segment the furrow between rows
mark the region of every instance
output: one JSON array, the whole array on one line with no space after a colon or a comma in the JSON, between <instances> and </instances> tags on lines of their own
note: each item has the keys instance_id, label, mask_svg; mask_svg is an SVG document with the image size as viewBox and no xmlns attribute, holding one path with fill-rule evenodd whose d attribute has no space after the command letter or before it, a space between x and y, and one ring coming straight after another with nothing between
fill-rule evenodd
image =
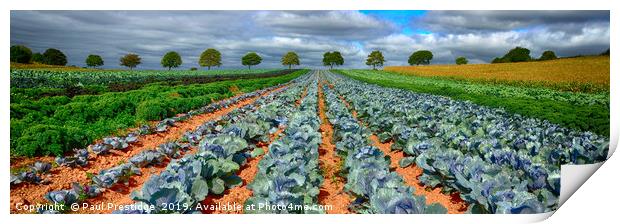
<instances>
[{"instance_id":1,"label":"furrow between rows","mask_svg":"<svg viewBox=\"0 0 620 224\"><path fill-rule=\"evenodd\" d=\"M319 102L318 100L319 115L321 122L320 131L322 135L322 142L319 148L319 153L320 166L324 176L324 182L320 189L319 200L320 204L333 206L333 209L325 211L330 214L346 214L350 213L348 207L353 199L344 191L344 185L346 181L340 174L342 164L342 160L336 153L333 137L334 131L333 126L329 121L325 112L326 112L325 98L321 87L324 82L320 81L318 90Z\"/></svg>"}]
</instances>

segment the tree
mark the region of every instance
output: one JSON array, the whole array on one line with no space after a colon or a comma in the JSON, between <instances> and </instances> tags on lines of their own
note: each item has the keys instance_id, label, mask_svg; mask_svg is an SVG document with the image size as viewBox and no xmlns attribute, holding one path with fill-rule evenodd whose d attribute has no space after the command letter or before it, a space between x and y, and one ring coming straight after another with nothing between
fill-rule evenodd
<instances>
[{"instance_id":1,"label":"tree","mask_svg":"<svg viewBox=\"0 0 620 224\"><path fill-rule=\"evenodd\" d=\"M31 61L32 56L32 52L28 47L21 45L15 45L10 47L10 60L11 62L24 63L30 63Z\"/></svg>"},{"instance_id":2,"label":"tree","mask_svg":"<svg viewBox=\"0 0 620 224\"><path fill-rule=\"evenodd\" d=\"M468 64L468 60L464 57L457 57L455 61L456 64L459 65Z\"/></svg>"},{"instance_id":3,"label":"tree","mask_svg":"<svg viewBox=\"0 0 620 224\"><path fill-rule=\"evenodd\" d=\"M129 67L131 71L134 67L135 67L141 63L141 58L136 54L132 54L130 53L120 58L120 65L128 67Z\"/></svg>"},{"instance_id":4,"label":"tree","mask_svg":"<svg viewBox=\"0 0 620 224\"><path fill-rule=\"evenodd\" d=\"M31 62L42 63L44 63L44 58L42 54L37 52L38 53L34 53L32 56Z\"/></svg>"},{"instance_id":5,"label":"tree","mask_svg":"<svg viewBox=\"0 0 620 224\"><path fill-rule=\"evenodd\" d=\"M530 55L530 50L526 48L519 47L515 47L517 48L512 49L502 57L500 58L496 58L491 62L494 63L501 63L518 62L522 62L531 61L532 59Z\"/></svg>"},{"instance_id":6,"label":"tree","mask_svg":"<svg viewBox=\"0 0 620 224\"><path fill-rule=\"evenodd\" d=\"M529 49L520 47L516 47L516 48L510 50L507 54L503 56L504 60L508 62L524 62L529 61L531 60L530 51Z\"/></svg>"},{"instance_id":7,"label":"tree","mask_svg":"<svg viewBox=\"0 0 620 224\"><path fill-rule=\"evenodd\" d=\"M44 64L53 65L61 65L63 66L67 64L67 60L65 54L63 53L59 50L52 48L46 50L43 54L43 60Z\"/></svg>"},{"instance_id":8,"label":"tree","mask_svg":"<svg viewBox=\"0 0 620 224\"><path fill-rule=\"evenodd\" d=\"M221 66L221 54L218 50L211 48L210 48L206 50L200 55L199 64L202 67L208 67L209 71L211 67L216 66Z\"/></svg>"},{"instance_id":9,"label":"tree","mask_svg":"<svg viewBox=\"0 0 620 224\"><path fill-rule=\"evenodd\" d=\"M546 60L550 60L557 59L557 57L555 53L553 51L547 50L548 51L544 51L539 59L539 60L543 61Z\"/></svg>"},{"instance_id":10,"label":"tree","mask_svg":"<svg viewBox=\"0 0 620 224\"><path fill-rule=\"evenodd\" d=\"M250 52L243 56L242 59L242 65L247 65L249 70L250 68L251 70L251 66L260 64L262 62L262 58L257 54L254 52Z\"/></svg>"},{"instance_id":11,"label":"tree","mask_svg":"<svg viewBox=\"0 0 620 224\"><path fill-rule=\"evenodd\" d=\"M324 53L323 62L324 66L330 66L330 70L331 68L332 70L334 65L339 66L344 64L344 59L341 54L340 52L336 51L332 52L328 52Z\"/></svg>"},{"instance_id":12,"label":"tree","mask_svg":"<svg viewBox=\"0 0 620 224\"><path fill-rule=\"evenodd\" d=\"M373 66L373 70L376 69L376 66L383 66L383 65L385 61L384 57L380 51L376 50L374 51L372 51L368 56L366 63L366 65Z\"/></svg>"},{"instance_id":13,"label":"tree","mask_svg":"<svg viewBox=\"0 0 620 224\"><path fill-rule=\"evenodd\" d=\"M178 53L174 51L170 51L165 54L161 60L161 64L163 67L167 67L168 69L169 70L174 67L174 68L179 67L182 63L182 59L181 57Z\"/></svg>"},{"instance_id":14,"label":"tree","mask_svg":"<svg viewBox=\"0 0 620 224\"><path fill-rule=\"evenodd\" d=\"M291 52L287 52L282 58L281 61L282 65L287 66L291 69L291 66L294 65L300 65L300 63L298 55L294 52L290 51Z\"/></svg>"},{"instance_id":15,"label":"tree","mask_svg":"<svg viewBox=\"0 0 620 224\"><path fill-rule=\"evenodd\" d=\"M90 67L94 67L103 66L104 64L104 62L101 56L97 55L88 55L85 61L86 65Z\"/></svg>"},{"instance_id":16,"label":"tree","mask_svg":"<svg viewBox=\"0 0 620 224\"><path fill-rule=\"evenodd\" d=\"M508 59L496 57L496 58L493 59L491 63L506 63L511 61L508 61Z\"/></svg>"},{"instance_id":17,"label":"tree","mask_svg":"<svg viewBox=\"0 0 620 224\"><path fill-rule=\"evenodd\" d=\"M423 64L421 65L426 65L430 64L431 59L432 61L433 56L432 52L427 50L420 50L411 54L409 58L408 63L411 65L418 65Z\"/></svg>"}]
</instances>

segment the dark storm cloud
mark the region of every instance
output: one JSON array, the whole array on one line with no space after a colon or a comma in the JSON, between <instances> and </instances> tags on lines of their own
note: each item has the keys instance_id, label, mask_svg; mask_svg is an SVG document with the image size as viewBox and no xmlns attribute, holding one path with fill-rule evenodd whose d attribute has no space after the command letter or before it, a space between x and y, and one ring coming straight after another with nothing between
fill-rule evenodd
<instances>
[{"instance_id":1,"label":"dark storm cloud","mask_svg":"<svg viewBox=\"0 0 620 224\"><path fill-rule=\"evenodd\" d=\"M250 13L244 12L197 12L193 11L173 12L145 11L12 11L11 16L11 37L12 43L25 44L40 52L49 47L54 47L62 50L68 54L70 64L83 65L84 58L91 53L102 54L109 67L118 67L118 58L127 53L139 53L144 60L142 67L151 68L159 68L159 58L167 51L173 50L179 52L184 57L187 67L196 66L197 56L203 50L209 47L216 47L217 40L232 37L239 39L247 38L251 35L263 35L260 31L242 22L244 18L250 18Z\"/></svg>"},{"instance_id":2,"label":"dark storm cloud","mask_svg":"<svg viewBox=\"0 0 620 224\"><path fill-rule=\"evenodd\" d=\"M410 22L414 28L426 27L431 32L409 33L388 19L380 16L370 16L354 11L11 11L11 44L24 44L39 52L51 47L62 50L68 56L69 64L84 66L84 60L88 54L99 54L104 58L107 68L119 68L118 61L121 56L128 53L138 53L143 59L142 69L160 69L159 60L168 51L177 51L182 55L184 63L182 69L197 67L198 55L207 48L216 48L222 52L224 68L241 68L240 59L246 52L255 51L265 58L259 68L271 68L280 67L280 58L286 51L295 51L300 55L303 66L320 67L323 52L337 50L343 53L346 67L365 67L364 58L373 50L382 50L390 65L405 64L411 52L421 49L431 49L435 55L434 63L452 63L456 56L465 56L475 63L487 62L516 46L530 47L533 56L538 57L543 50L553 50L561 56L597 53L609 48L609 12L589 11L431 11ZM462 24L462 20L470 21Z\"/></svg>"},{"instance_id":3,"label":"dark storm cloud","mask_svg":"<svg viewBox=\"0 0 620 224\"><path fill-rule=\"evenodd\" d=\"M314 36L330 38L336 38L348 40L364 40L384 36L396 31L396 26L390 22L379 20L373 17L354 11L280 11L260 12L256 17L256 21L272 30L277 34L282 35Z\"/></svg>"},{"instance_id":4,"label":"dark storm cloud","mask_svg":"<svg viewBox=\"0 0 620 224\"><path fill-rule=\"evenodd\" d=\"M578 31L580 26L587 23L609 23L610 16L609 11L569 11L565 10L543 11L534 10L526 11L503 10L489 11L477 11L471 10L469 11L429 11L425 16L412 21L413 26L427 29L434 32L451 33L485 32L492 31L505 31L519 29L525 29L540 26L553 27L558 26L558 29L574 28L572 30Z\"/></svg>"},{"instance_id":5,"label":"dark storm cloud","mask_svg":"<svg viewBox=\"0 0 620 224\"><path fill-rule=\"evenodd\" d=\"M213 47L222 51L224 67L240 67L240 56L253 50L266 57L263 63L258 67L279 67L279 57L288 51L296 51L302 56L306 56L305 65L319 66L323 51L340 50L349 55L358 50L350 48L344 40L359 37L370 37L374 29L381 29L387 22L378 22L352 12L338 12L332 16L333 24L328 18L321 21L327 24L322 27L299 18L300 26L313 30L306 33L291 25L289 31L280 24L271 23L278 31L273 31L263 16L270 14L275 17L289 14L312 19L325 12L290 12L224 11L11 11L11 44L23 44L31 47L34 51L41 52L50 47L58 48L67 54L70 64L84 66L83 60L89 54L100 54L106 62L106 67L118 67L118 58L127 53L139 53L143 59L142 68L156 69L160 67L159 60L166 51L176 50L183 56L184 62L183 68L196 67L199 54L205 49ZM337 20L355 21L361 23L355 27L345 27L337 24ZM329 31L339 27L345 29L335 38L329 36Z\"/></svg>"}]
</instances>

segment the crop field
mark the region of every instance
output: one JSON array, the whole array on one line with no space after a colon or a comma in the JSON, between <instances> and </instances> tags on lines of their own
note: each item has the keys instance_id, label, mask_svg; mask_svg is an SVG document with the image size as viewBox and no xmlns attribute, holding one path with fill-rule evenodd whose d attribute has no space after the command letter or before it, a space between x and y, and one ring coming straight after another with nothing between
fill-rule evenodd
<instances>
[{"instance_id":1,"label":"crop field","mask_svg":"<svg viewBox=\"0 0 620 224\"><path fill-rule=\"evenodd\" d=\"M34 62L36 63L21 63L11 62L10 64L10 68L13 69L43 70L52 71L58 70L59 71L101 71L96 69L85 68L74 66L51 65L40 63Z\"/></svg>"},{"instance_id":2,"label":"crop field","mask_svg":"<svg viewBox=\"0 0 620 224\"><path fill-rule=\"evenodd\" d=\"M425 77L438 77L447 78L455 80L466 80L481 83L506 84L515 86L536 87L546 87L563 91L594 93L604 93L609 94L610 80L610 56L588 56L584 57L566 58L555 60L515 63L481 64L455 65L406 66L388 66L384 70L406 74Z\"/></svg>"},{"instance_id":3,"label":"crop field","mask_svg":"<svg viewBox=\"0 0 620 224\"><path fill-rule=\"evenodd\" d=\"M558 208L560 189L560 164L584 164L605 161L609 148L609 94L570 92L540 86L525 88L508 85L405 75L373 70L301 70L262 70L249 74L238 71L197 72L109 71L100 76L88 76L86 72L18 70L11 71L11 213L107 213L126 214L189 213L362 214L422 214L491 213L514 214L551 212ZM125 89L116 88L121 79L123 84L137 84ZM37 204L45 205L31 211L26 207ZM203 79L216 76L228 79Z\"/></svg>"},{"instance_id":4,"label":"crop field","mask_svg":"<svg viewBox=\"0 0 620 224\"><path fill-rule=\"evenodd\" d=\"M287 71L282 71L267 69L243 70L222 70L200 71L150 71L146 70L136 71L117 71L103 70L81 71L61 70L15 69L11 71L11 87L22 88L44 87L51 88L64 88L80 86L113 84L116 83L145 83L168 81L178 81L186 79L213 79L220 78L235 79L241 77L257 78L272 74L280 74Z\"/></svg>"},{"instance_id":5,"label":"crop field","mask_svg":"<svg viewBox=\"0 0 620 224\"><path fill-rule=\"evenodd\" d=\"M610 98L609 93L587 93L560 91L543 87L529 87L498 84L471 82L460 80L455 80L433 77L425 77L410 75L404 75L393 72L362 70L340 70L339 73L355 79L387 87L392 87L404 89L420 93L425 93L449 97L453 99L469 101L481 105L497 108L503 108L508 112L549 121L572 129L592 132L605 136L609 135ZM512 63L524 65L528 63Z\"/></svg>"},{"instance_id":6,"label":"crop field","mask_svg":"<svg viewBox=\"0 0 620 224\"><path fill-rule=\"evenodd\" d=\"M49 93L50 87L55 85L53 81L31 82L23 77L31 71L13 71L11 79L20 80L11 90L11 155L22 156L51 155L60 156L74 148L78 148L90 142L121 130L165 118L199 108L206 104L244 92L248 92L288 81L300 75L306 71L293 71L274 72L265 78L261 76L246 76L234 74L223 76L229 76L230 81L219 81L200 78L190 79L194 84L184 85L162 81L144 81L140 79L135 80L132 76L114 72L109 79L99 77L98 79L86 78L85 74L76 74L77 80L69 77L65 83L70 82L96 84L101 91L95 95L87 94L52 96L40 98L42 92ZM129 83L140 83L132 87L139 88L126 91L107 91L116 75L129 78L118 82ZM34 74L45 79L56 79L56 72ZM41 83L30 87L24 87L23 83ZM151 79L156 79L149 73L144 74ZM154 74L158 77L165 78L169 76ZM182 77L178 75L170 78Z\"/></svg>"}]
</instances>

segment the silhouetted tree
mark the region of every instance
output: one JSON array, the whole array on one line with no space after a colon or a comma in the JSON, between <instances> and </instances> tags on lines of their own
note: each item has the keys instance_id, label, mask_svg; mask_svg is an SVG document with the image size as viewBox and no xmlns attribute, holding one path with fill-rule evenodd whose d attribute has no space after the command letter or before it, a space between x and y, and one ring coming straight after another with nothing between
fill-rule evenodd
<instances>
[{"instance_id":1,"label":"silhouetted tree","mask_svg":"<svg viewBox=\"0 0 620 224\"><path fill-rule=\"evenodd\" d=\"M11 62L24 63L30 63L31 61L32 56L32 52L28 47L21 45L15 45L10 47L10 60Z\"/></svg>"}]
</instances>

